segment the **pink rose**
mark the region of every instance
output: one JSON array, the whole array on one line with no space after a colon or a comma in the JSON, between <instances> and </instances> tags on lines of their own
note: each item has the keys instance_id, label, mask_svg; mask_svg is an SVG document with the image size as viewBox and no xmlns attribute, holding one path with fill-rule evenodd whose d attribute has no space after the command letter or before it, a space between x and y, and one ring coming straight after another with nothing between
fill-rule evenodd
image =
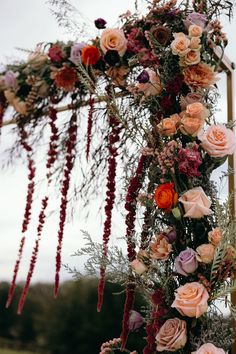
<instances>
[{"instance_id":1,"label":"pink rose","mask_svg":"<svg viewBox=\"0 0 236 354\"><path fill-rule=\"evenodd\" d=\"M221 241L222 235L221 231L219 227L215 228L208 233L208 240L213 246L217 247Z\"/></svg>"},{"instance_id":2,"label":"pink rose","mask_svg":"<svg viewBox=\"0 0 236 354\"><path fill-rule=\"evenodd\" d=\"M183 316L194 317L198 318L199 317L206 312L207 312L209 295L205 287L201 284L197 282L191 282L193 283L188 283L178 288L175 294L175 299L171 307L176 308Z\"/></svg>"},{"instance_id":3,"label":"pink rose","mask_svg":"<svg viewBox=\"0 0 236 354\"><path fill-rule=\"evenodd\" d=\"M206 343L202 345L196 352L192 352L192 354L226 354L226 352L221 348L216 347L216 346L211 343Z\"/></svg>"},{"instance_id":4,"label":"pink rose","mask_svg":"<svg viewBox=\"0 0 236 354\"><path fill-rule=\"evenodd\" d=\"M186 110L187 105L188 105L195 102L200 102L202 100L202 96L200 94L192 93L188 93L187 96L181 96L180 101L181 109L182 111Z\"/></svg>"},{"instance_id":5,"label":"pink rose","mask_svg":"<svg viewBox=\"0 0 236 354\"><path fill-rule=\"evenodd\" d=\"M197 259L198 261L206 264L210 264L213 260L215 255L215 247L211 244L203 244L196 248L197 255Z\"/></svg>"},{"instance_id":6,"label":"pink rose","mask_svg":"<svg viewBox=\"0 0 236 354\"><path fill-rule=\"evenodd\" d=\"M127 49L127 40L125 37L123 30L117 28L115 29L105 29L102 33L100 41L100 45L103 52L105 53L109 50L115 50L119 53L120 57L124 55Z\"/></svg>"},{"instance_id":7,"label":"pink rose","mask_svg":"<svg viewBox=\"0 0 236 354\"><path fill-rule=\"evenodd\" d=\"M201 140L201 145L202 147L210 156L215 157L224 157L224 156L233 154L234 151L236 146L236 141L234 132L230 129L226 128L225 125L220 124L218 125L213 125L209 127L208 128L205 132L200 132L198 135L199 140Z\"/></svg>"},{"instance_id":8,"label":"pink rose","mask_svg":"<svg viewBox=\"0 0 236 354\"><path fill-rule=\"evenodd\" d=\"M156 348L158 352L166 351L170 351L173 352L178 350L184 347L187 341L187 329L186 322L177 318L173 318L175 319L171 319L167 320L161 328L156 337L157 346Z\"/></svg>"},{"instance_id":9,"label":"pink rose","mask_svg":"<svg viewBox=\"0 0 236 354\"><path fill-rule=\"evenodd\" d=\"M199 219L197 218L202 218L203 216L212 214L212 210L210 209L211 203L210 199L208 198L202 188L203 187L197 187L188 191L182 195L183 196L179 198L179 201L183 204L185 212L184 218L185 217L194 218Z\"/></svg>"},{"instance_id":10,"label":"pink rose","mask_svg":"<svg viewBox=\"0 0 236 354\"><path fill-rule=\"evenodd\" d=\"M132 269L136 274L141 275L147 271L148 269L146 265L141 261L137 259L136 259L131 262L130 261L130 265Z\"/></svg>"}]
</instances>

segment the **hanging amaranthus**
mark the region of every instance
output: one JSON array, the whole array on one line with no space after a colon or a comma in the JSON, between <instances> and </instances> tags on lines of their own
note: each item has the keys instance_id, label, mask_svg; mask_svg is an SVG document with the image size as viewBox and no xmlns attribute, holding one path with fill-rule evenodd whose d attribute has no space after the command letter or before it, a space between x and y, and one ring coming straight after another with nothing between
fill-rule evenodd
<instances>
[{"instance_id":1,"label":"hanging amaranthus","mask_svg":"<svg viewBox=\"0 0 236 354\"><path fill-rule=\"evenodd\" d=\"M135 259L136 253L135 248L135 244L133 240L134 231L135 227L136 211L137 200L138 194L141 189L147 166L147 162L149 161L149 157L142 155L139 161L134 177L132 177L129 184L128 191L126 197L125 209L128 211L125 222L127 227L126 231L127 249L129 262L131 262ZM121 335L122 343L122 349L124 349L128 338L129 332L128 320L129 318L130 312L133 308L135 296L135 286L131 278L126 288L126 297L122 325L122 331Z\"/></svg>"},{"instance_id":2,"label":"hanging amaranthus","mask_svg":"<svg viewBox=\"0 0 236 354\"><path fill-rule=\"evenodd\" d=\"M25 301L29 288L31 280L37 260L38 253L39 249L39 245L42 233L43 228L45 223L45 219L46 215L45 215L48 204L49 197L45 196L42 200L42 205L41 210L39 214L37 230L37 237L35 241L35 246L34 246L31 258L29 270L27 276L26 282L22 291L22 294L19 302L17 314L21 314ZM52 173L51 169L56 159L57 153L58 127L57 129L55 122L57 118L57 111L53 108L49 108L49 124L51 129L51 133L48 152L48 156L46 164L48 184L48 188L51 182L51 173Z\"/></svg>"},{"instance_id":3,"label":"hanging amaranthus","mask_svg":"<svg viewBox=\"0 0 236 354\"><path fill-rule=\"evenodd\" d=\"M23 128L20 129L21 139L21 144L27 154L28 166L28 172L29 170L28 179L28 184L26 202L23 220L22 225L22 238L21 238L16 262L14 268L12 281L10 287L6 304L6 308L10 306L14 294L16 283L16 281L20 265L21 260L23 253L25 242L25 234L27 231L30 220L33 197L35 186L35 180L34 182L35 174L35 165L32 156L33 151L27 141L27 134Z\"/></svg>"},{"instance_id":4,"label":"hanging amaranthus","mask_svg":"<svg viewBox=\"0 0 236 354\"><path fill-rule=\"evenodd\" d=\"M98 296L97 311L100 312L102 306L104 289L105 285L105 279L106 261L108 249L108 244L111 232L112 216L112 212L115 200L115 194L116 186L115 182L117 162L116 161L117 153L117 149L116 144L119 140L120 125L118 121L113 117L109 115L109 123L111 130L109 135L108 148L109 153L108 164L107 182L106 187L107 187L106 198L106 202L105 209L106 219L104 223L103 238L103 254L104 262L100 268L100 278L98 288Z\"/></svg>"},{"instance_id":5,"label":"hanging amaranthus","mask_svg":"<svg viewBox=\"0 0 236 354\"><path fill-rule=\"evenodd\" d=\"M87 136L86 153L86 159L88 162L89 157L91 144L92 130L93 121L94 103L94 99L91 97L90 96L89 103L88 121L87 126Z\"/></svg>"},{"instance_id":6,"label":"hanging amaranthus","mask_svg":"<svg viewBox=\"0 0 236 354\"><path fill-rule=\"evenodd\" d=\"M4 93L0 92L0 136L1 134L1 130L3 122L3 118L6 106L6 99L4 95Z\"/></svg>"},{"instance_id":7,"label":"hanging amaranthus","mask_svg":"<svg viewBox=\"0 0 236 354\"><path fill-rule=\"evenodd\" d=\"M70 120L68 132L67 131L68 137L66 143L66 159L63 173L63 177L61 193L60 216L59 228L58 233L58 241L56 257L56 271L55 278L54 295L56 298L58 293L59 287L59 275L61 267L61 252L65 225L68 200L67 198L70 184L71 172L73 168L74 164L75 154L75 149L77 134L77 116L74 111Z\"/></svg>"}]
</instances>

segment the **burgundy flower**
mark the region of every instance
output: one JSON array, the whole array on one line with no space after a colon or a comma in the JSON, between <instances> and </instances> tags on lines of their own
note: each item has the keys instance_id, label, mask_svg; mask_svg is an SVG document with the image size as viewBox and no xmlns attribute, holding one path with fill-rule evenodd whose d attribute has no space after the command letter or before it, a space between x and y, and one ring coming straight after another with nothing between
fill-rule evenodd
<instances>
[{"instance_id":1,"label":"burgundy flower","mask_svg":"<svg viewBox=\"0 0 236 354\"><path fill-rule=\"evenodd\" d=\"M105 29L106 27L107 22L102 18L99 18L95 20L94 23L96 27L96 28L101 29Z\"/></svg>"},{"instance_id":2,"label":"burgundy flower","mask_svg":"<svg viewBox=\"0 0 236 354\"><path fill-rule=\"evenodd\" d=\"M202 162L201 155L199 151L198 150L198 146L199 145L195 144L192 148L186 147L188 148L181 148L178 153L178 157L177 160L179 168L180 173L184 174L188 177L198 177L201 175L198 169Z\"/></svg>"},{"instance_id":3,"label":"burgundy flower","mask_svg":"<svg viewBox=\"0 0 236 354\"><path fill-rule=\"evenodd\" d=\"M104 56L104 60L111 66L115 66L115 65L120 63L120 58L119 53L115 50L108 50Z\"/></svg>"},{"instance_id":4,"label":"burgundy flower","mask_svg":"<svg viewBox=\"0 0 236 354\"><path fill-rule=\"evenodd\" d=\"M174 79L169 82L166 87L166 91L169 93L174 95L175 96L179 95L181 91L181 89L183 85L183 75L181 74L179 74L175 76Z\"/></svg>"},{"instance_id":5,"label":"burgundy flower","mask_svg":"<svg viewBox=\"0 0 236 354\"><path fill-rule=\"evenodd\" d=\"M58 45L54 45L52 46L51 46L48 52L48 55L51 60L51 62L58 63L62 61L63 59L63 55L64 57L61 47Z\"/></svg>"},{"instance_id":6,"label":"burgundy flower","mask_svg":"<svg viewBox=\"0 0 236 354\"><path fill-rule=\"evenodd\" d=\"M137 80L139 83L146 83L148 82L150 77L149 78L149 73L145 70L144 70L138 75Z\"/></svg>"},{"instance_id":7,"label":"burgundy flower","mask_svg":"<svg viewBox=\"0 0 236 354\"><path fill-rule=\"evenodd\" d=\"M150 31L158 43L163 46L167 45L171 38L171 31L168 27L162 26L153 26Z\"/></svg>"},{"instance_id":8,"label":"burgundy flower","mask_svg":"<svg viewBox=\"0 0 236 354\"><path fill-rule=\"evenodd\" d=\"M174 103L172 98L169 94L168 96L165 96L161 99L160 104L161 107L165 115L166 115L170 114L173 110L173 105Z\"/></svg>"}]
</instances>

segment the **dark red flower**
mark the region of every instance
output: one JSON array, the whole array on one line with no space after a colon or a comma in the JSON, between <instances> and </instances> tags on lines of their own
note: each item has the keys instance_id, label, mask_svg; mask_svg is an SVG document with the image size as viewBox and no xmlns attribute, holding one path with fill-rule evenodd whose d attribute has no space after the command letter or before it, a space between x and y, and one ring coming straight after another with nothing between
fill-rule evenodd
<instances>
[{"instance_id":1,"label":"dark red flower","mask_svg":"<svg viewBox=\"0 0 236 354\"><path fill-rule=\"evenodd\" d=\"M62 61L64 55L63 54L61 47L58 45L55 45L51 46L48 52L48 55L51 60L51 62L58 63Z\"/></svg>"},{"instance_id":2,"label":"dark red flower","mask_svg":"<svg viewBox=\"0 0 236 354\"><path fill-rule=\"evenodd\" d=\"M57 71L54 77L55 84L57 87L66 91L70 91L73 90L75 85L78 80L78 78L77 73L75 68L72 68L65 65L61 69Z\"/></svg>"}]
</instances>

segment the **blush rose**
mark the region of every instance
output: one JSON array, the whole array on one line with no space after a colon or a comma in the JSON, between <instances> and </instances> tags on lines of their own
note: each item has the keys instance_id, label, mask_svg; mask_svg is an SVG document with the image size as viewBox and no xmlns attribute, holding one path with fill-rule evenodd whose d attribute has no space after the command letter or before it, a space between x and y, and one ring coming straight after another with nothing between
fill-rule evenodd
<instances>
[{"instance_id":1,"label":"blush rose","mask_svg":"<svg viewBox=\"0 0 236 354\"><path fill-rule=\"evenodd\" d=\"M197 187L188 191L182 195L179 199L179 201L183 204L185 212L184 218L185 217L194 218L198 219L204 217L205 215L209 215L212 214L212 210L210 209L211 203L210 199L207 197L202 187Z\"/></svg>"},{"instance_id":2,"label":"blush rose","mask_svg":"<svg viewBox=\"0 0 236 354\"><path fill-rule=\"evenodd\" d=\"M124 55L127 49L127 40L124 34L123 30L117 28L115 29L105 29L102 33L100 41L100 45L103 52L105 53L109 50L115 50L119 53L120 57Z\"/></svg>"},{"instance_id":3,"label":"blush rose","mask_svg":"<svg viewBox=\"0 0 236 354\"><path fill-rule=\"evenodd\" d=\"M173 352L178 350L184 347L187 341L187 329L186 322L183 320L178 319L180 318L174 318L166 321L160 329L160 330L157 335L156 338L157 347L156 348L158 352L166 351L170 351Z\"/></svg>"},{"instance_id":4,"label":"blush rose","mask_svg":"<svg viewBox=\"0 0 236 354\"><path fill-rule=\"evenodd\" d=\"M196 352L192 352L192 354L226 354L226 352L221 348L216 347L216 346L211 343L206 343L202 345Z\"/></svg>"},{"instance_id":5,"label":"blush rose","mask_svg":"<svg viewBox=\"0 0 236 354\"><path fill-rule=\"evenodd\" d=\"M206 312L207 312L209 295L205 287L201 284L197 282L191 282L193 283L188 283L178 288L175 294L175 299L171 306L172 307L177 309L183 316L194 317L198 318Z\"/></svg>"}]
</instances>

